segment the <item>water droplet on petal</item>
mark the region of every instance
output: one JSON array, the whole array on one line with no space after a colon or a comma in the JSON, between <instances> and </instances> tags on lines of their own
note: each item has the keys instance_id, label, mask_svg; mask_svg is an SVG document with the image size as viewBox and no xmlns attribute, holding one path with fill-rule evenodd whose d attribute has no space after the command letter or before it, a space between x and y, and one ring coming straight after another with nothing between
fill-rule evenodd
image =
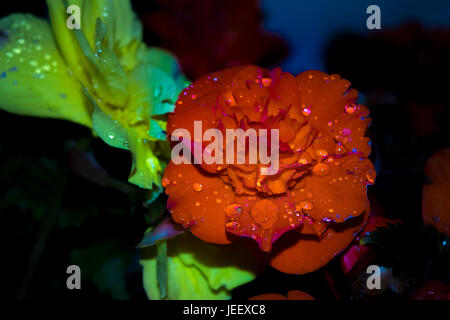
<instances>
[{"instance_id":1,"label":"water droplet on petal","mask_svg":"<svg viewBox=\"0 0 450 320\"><path fill-rule=\"evenodd\" d=\"M309 107L304 107L302 110L303 115L306 116L310 116L311 112L311 108Z\"/></svg>"},{"instance_id":2,"label":"water droplet on petal","mask_svg":"<svg viewBox=\"0 0 450 320\"><path fill-rule=\"evenodd\" d=\"M203 185L199 183L194 183L193 185L193 189L198 192L202 191L203 187Z\"/></svg>"},{"instance_id":3,"label":"water droplet on petal","mask_svg":"<svg viewBox=\"0 0 450 320\"><path fill-rule=\"evenodd\" d=\"M309 210L313 209L314 206L313 206L312 202L305 200L306 201L301 201L300 204L300 208L304 210Z\"/></svg>"},{"instance_id":4,"label":"water droplet on petal","mask_svg":"<svg viewBox=\"0 0 450 320\"><path fill-rule=\"evenodd\" d=\"M157 86L157 87L154 92L154 97L158 99L159 98L161 97L162 93L162 88L161 86Z\"/></svg>"},{"instance_id":5,"label":"water droplet on petal","mask_svg":"<svg viewBox=\"0 0 450 320\"><path fill-rule=\"evenodd\" d=\"M323 149L320 149L316 151L316 155L320 158L324 158L324 157L328 156L328 154L327 150Z\"/></svg>"},{"instance_id":6,"label":"water droplet on petal","mask_svg":"<svg viewBox=\"0 0 450 320\"><path fill-rule=\"evenodd\" d=\"M266 199L263 199L254 204L250 212L253 219L259 225L264 229L271 229L277 220L278 218L278 214L279 210L276 204L270 200Z\"/></svg>"},{"instance_id":7,"label":"water droplet on petal","mask_svg":"<svg viewBox=\"0 0 450 320\"><path fill-rule=\"evenodd\" d=\"M272 79L270 78L262 78L261 81L264 87L269 87L271 85L272 81Z\"/></svg>"},{"instance_id":8,"label":"water droplet on petal","mask_svg":"<svg viewBox=\"0 0 450 320\"><path fill-rule=\"evenodd\" d=\"M227 216L231 218L234 217L239 216L242 211L242 209L240 205L235 203L230 205L225 208L225 212Z\"/></svg>"},{"instance_id":9,"label":"water droplet on petal","mask_svg":"<svg viewBox=\"0 0 450 320\"><path fill-rule=\"evenodd\" d=\"M165 187L170 184L170 180L168 178L164 177L162 180L162 186Z\"/></svg>"},{"instance_id":10,"label":"water droplet on petal","mask_svg":"<svg viewBox=\"0 0 450 320\"><path fill-rule=\"evenodd\" d=\"M345 108L345 112L349 114L353 114L356 110L356 106L353 104L349 105L346 105Z\"/></svg>"},{"instance_id":11,"label":"water droplet on petal","mask_svg":"<svg viewBox=\"0 0 450 320\"><path fill-rule=\"evenodd\" d=\"M345 136L349 136L351 134L351 130L347 128L345 128L342 130L342 134Z\"/></svg>"},{"instance_id":12,"label":"water droplet on petal","mask_svg":"<svg viewBox=\"0 0 450 320\"><path fill-rule=\"evenodd\" d=\"M312 170L314 174L318 175L319 176L325 176L329 174L329 169L328 165L320 163L316 165L315 165Z\"/></svg>"},{"instance_id":13,"label":"water droplet on petal","mask_svg":"<svg viewBox=\"0 0 450 320\"><path fill-rule=\"evenodd\" d=\"M343 155L347 152L346 151L343 145L341 144L337 144L336 147L335 151L335 155Z\"/></svg>"}]
</instances>

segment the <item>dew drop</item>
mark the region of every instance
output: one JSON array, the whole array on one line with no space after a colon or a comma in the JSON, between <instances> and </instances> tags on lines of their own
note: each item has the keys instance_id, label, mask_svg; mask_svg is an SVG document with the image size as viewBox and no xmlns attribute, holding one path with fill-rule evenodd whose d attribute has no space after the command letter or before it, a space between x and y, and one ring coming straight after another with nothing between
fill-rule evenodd
<instances>
[{"instance_id":1,"label":"dew drop","mask_svg":"<svg viewBox=\"0 0 450 320\"><path fill-rule=\"evenodd\" d=\"M324 158L324 157L328 156L328 154L327 150L323 149L320 149L316 151L316 155L320 158Z\"/></svg>"},{"instance_id":2,"label":"dew drop","mask_svg":"<svg viewBox=\"0 0 450 320\"><path fill-rule=\"evenodd\" d=\"M157 87L154 92L154 97L158 99L159 98L162 96L162 88L161 86L157 86Z\"/></svg>"},{"instance_id":3,"label":"dew drop","mask_svg":"<svg viewBox=\"0 0 450 320\"><path fill-rule=\"evenodd\" d=\"M345 112L349 114L353 114L356 110L356 106L353 104L351 105L346 105L345 108Z\"/></svg>"},{"instance_id":4,"label":"dew drop","mask_svg":"<svg viewBox=\"0 0 450 320\"><path fill-rule=\"evenodd\" d=\"M319 176L325 176L329 174L329 169L328 165L322 163L318 163L320 164L315 165L312 170L314 174L318 175Z\"/></svg>"},{"instance_id":5,"label":"dew drop","mask_svg":"<svg viewBox=\"0 0 450 320\"><path fill-rule=\"evenodd\" d=\"M262 78L261 81L264 87L269 87L271 85L272 81L272 79L270 78Z\"/></svg>"},{"instance_id":6,"label":"dew drop","mask_svg":"<svg viewBox=\"0 0 450 320\"><path fill-rule=\"evenodd\" d=\"M342 130L342 134L345 136L349 136L351 134L351 130L347 128L345 128Z\"/></svg>"},{"instance_id":7,"label":"dew drop","mask_svg":"<svg viewBox=\"0 0 450 320\"><path fill-rule=\"evenodd\" d=\"M199 183L194 183L193 185L193 189L198 192L202 191L203 187L203 185Z\"/></svg>"},{"instance_id":8,"label":"dew drop","mask_svg":"<svg viewBox=\"0 0 450 320\"><path fill-rule=\"evenodd\" d=\"M225 210L226 215L231 218L240 215L240 214L242 210L241 206L238 204L234 203L226 207Z\"/></svg>"},{"instance_id":9,"label":"dew drop","mask_svg":"<svg viewBox=\"0 0 450 320\"><path fill-rule=\"evenodd\" d=\"M314 206L313 206L312 202L305 200L306 201L301 201L300 204L300 208L304 210L309 210L313 209Z\"/></svg>"},{"instance_id":10,"label":"dew drop","mask_svg":"<svg viewBox=\"0 0 450 320\"><path fill-rule=\"evenodd\" d=\"M170 180L168 178L164 177L162 180L162 186L165 187L170 184Z\"/></svg>"},{"instance_id":11,"label":"dew drop","mask_svg":"<svg viewBox=\"0 0 450 320\"><path fill-rule=\"evenodd\" d=\"M311 108L309 107L304 107L302 110L303 115L306 116L310 116L311 112Z\"/></svg>"},{"instance_id":12,"label":"dew drop","mask_svg":"<svg viewBox=\"0 0 450 320\"><path fill-rule=\"evenodd\" d=\"M337 146L336 144L335 154L338 155L342 155L346 153L346 151L343 145L342 144L338 144Z\"/></svg>"}]
</instances>

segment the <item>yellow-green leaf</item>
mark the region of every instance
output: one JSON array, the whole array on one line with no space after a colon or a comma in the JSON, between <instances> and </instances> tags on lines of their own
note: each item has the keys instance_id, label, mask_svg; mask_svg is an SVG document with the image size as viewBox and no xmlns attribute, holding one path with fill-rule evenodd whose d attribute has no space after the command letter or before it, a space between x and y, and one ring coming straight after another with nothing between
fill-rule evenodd
<instances>
[{"instance_id":1,"label":"yellow-green leaf","mask_svg":"<svg viewBox=\"0 0 450 320\"><path fill-rule=\"evenodd\" d=\"M257 259L248 259L248 253L241 244L224 246L206 243L198 239L189 233L186 233L167 241L167 299L174 300L192 299L219 300L231 298L231 290L253 280L261 269ZM159 288L157 277L157 250L154 246L143 249L143 256L141 260L143 271L144 287L149 298L155 300L163 299L163 295Z\"/></svg>"},{"instance_id":2,"label":"yellow-green leaf","mask_svg":"<svg viewBox=\"0 0 450 320\"><path fill-rule=\"evenodd\" d=\"M14 14L0 20L0 29L2 33L2 39L0 43L0 108L9 112L22 115L56 118L69 120L87 126L91 127L90 105L82 92L79 81L71 74L60 54L53 38L49 24L45 21L28 14Z\"/></svg>"}]
</instances>

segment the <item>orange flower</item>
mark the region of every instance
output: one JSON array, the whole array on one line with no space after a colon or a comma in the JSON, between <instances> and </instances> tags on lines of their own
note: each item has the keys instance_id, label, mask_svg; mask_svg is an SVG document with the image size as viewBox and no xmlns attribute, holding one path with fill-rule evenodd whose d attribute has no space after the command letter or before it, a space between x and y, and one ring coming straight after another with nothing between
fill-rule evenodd
<instances>
[{"instance_id":1,"label":"orange flower","mask_svg":"<svg viewBox=\"0 0 450 320\"><path fill-rule=\"evenodd\" d=\"M422 215L425 224L433 225L437 230L450 236L450 148L440 150L431 156L427 161L425 167L425 173L430 180L430 184L425 184L423 188L423 194Z\"/></svg>"},{"instance_id":2,"label":"orange flower","mask_svg":"<svg viewBox=\"0 0 450 320\"><path fill-rule=\"evenodd\" d=\"M300 74L296 77L279 69L269 71L253 66L231 68L202 77L183 91L176 104L175 112L168 117L168 136L179 139L176 129L186 129L194 138L194 121L202 121L202 135L207 129L216 128L225 135L227 129L279 129L279 169L275 175L262 175L263 169L269 165L251 164L247 153L243 164L204 164L176 164L171 160L164 174L163 185L168 196L168 208L175 222L182 224L198 237L206 241L221 244L229 244L235 235L256 239L262 251L271 252L271 264L281 271L289 273L306 273L321 267L347 246L366 221L369 210L366 187L375 180L375 172L372 164L367 158L370 152L370 141L364 134L370 122L368 110L363 106L355 104L358 92L350 87L350 83L336 75L330 75L317 71L308 71ZM183 141L187 145L200 145L203 151L210 142L196 141ZM224 155L230 146L225 143L223 147Z\"/></svg>"}]
</instances>

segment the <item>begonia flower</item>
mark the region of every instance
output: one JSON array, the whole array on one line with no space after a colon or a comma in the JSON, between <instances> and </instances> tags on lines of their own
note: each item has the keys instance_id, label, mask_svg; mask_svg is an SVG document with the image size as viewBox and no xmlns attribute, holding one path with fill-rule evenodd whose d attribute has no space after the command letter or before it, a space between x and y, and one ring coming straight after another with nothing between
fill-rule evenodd
<instances>
[{"instance_id":1,"label":"begonia flower","mask_svg":"<svg viewBox=\"0 0 450 320\"><path fill-rule=\"evenodd\" d=\"M282 272L300 274L310 272L321 267L349 245L364 225L370 210L365 188L375 180L375 170L368 157L371 149L366 130L370 122L368 108L357 104L357 90L349 88L351 83L337 75L330 75L317 71L307 71L295 76L277 69L270 71L254 66L244 66L231 68L204 76L188 87L179 95L174 113L168 116L168 135L174 143L173 148L183 150L175 161L173 154L163 178L163 185L168 196L168 207L173 219L204 241L228 245L238 237L253 237L263 252L271 252L271 265ZM273 153L279 152L279 169L270 174L269 164L262 164L260 153L256 163L252 163L248 147L240 164L237 159L243 154L236 155L239 146L233 146L232 162L225 159L232 144L225 142L212 142L201 138L210 129L216 129L225 137L228 129L241 129L247 133L253 129L257 132L257 142L268 136L267 130L278 130L278 140L266 139L267 148ZM199 160L199 155L215 159L213 163ZM244 145L253 145L248 135ZM190 133L189 140L181 131ZM179 148L180 143L188 148ZM203 127L198 130L199 121Z\"/></svg>"}]
</instances>

